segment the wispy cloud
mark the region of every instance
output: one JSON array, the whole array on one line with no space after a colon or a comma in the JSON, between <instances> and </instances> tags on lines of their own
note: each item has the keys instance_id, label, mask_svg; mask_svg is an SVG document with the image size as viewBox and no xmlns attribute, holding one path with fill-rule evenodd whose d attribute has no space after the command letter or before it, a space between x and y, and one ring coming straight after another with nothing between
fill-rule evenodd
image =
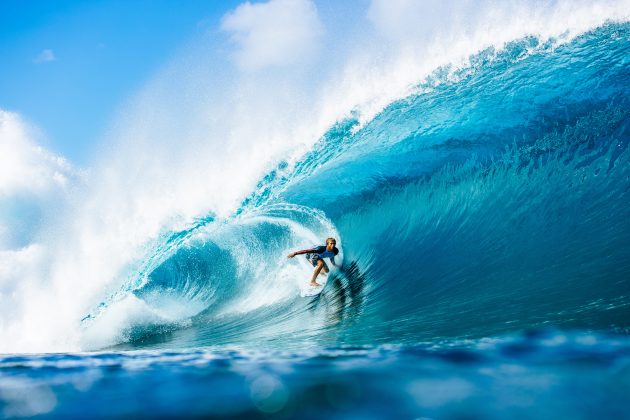
<instances>
[{"instance_id":1,"label":"wispy cloud","mask_svg":"<svg viewBox=\"0 0 630 420\"><path fill-rule=\"evenodd\" d=\"M266 3L252 4L248 2L242 4L233 11L225 15L222 20L221 29L232 34L232 39L238 48L234 56L237 65L246 70L256 70L271 66L280 66L303 63L311 56L316 49L319 36L323 31L315 5L309 0L272 0Z\"/></svg>"},{"instance_id":2,"label":"wispy cloud","mask_svg":"<svg viewBox=\"0 0 630 420\"><path fill-rule=\"evenodd\" d=\"M0 167L0 198L28 192L34 194L46 193L53 189L65 187L69 179L75 176L76 172L67 160L50 152L39 146L33 138L37 137L36 130L29 128L22 118L17 114L5 111L0 109L0 154L3 158L3 163Z\"/></svg>"},{"instance_id":3,"label":"wispy cloud","mask_svg":"<svg viewBox=\"0 0 630 420\"><path fill-rule=\"evenodd\" d=\"M52 49L43 49L34 60L35 64L39 64L56 61L56 57Z\"/></svg>"},{"instance_id":4,"label":"wispy cloud","mask_svg":"<svg viewBox=\"0 0 630 420\"><path fill-rule=\"evenodd\" d=\"M38 145L37 138L41 136L36 129L31 127L17 114L0 109L0 155L2 163L0 167L0 250L28 243L40 220L42 211L51 203L58 203L72 185L77 185L82 176L66 159L51 152Z\"/></svg>"}]
</instances>

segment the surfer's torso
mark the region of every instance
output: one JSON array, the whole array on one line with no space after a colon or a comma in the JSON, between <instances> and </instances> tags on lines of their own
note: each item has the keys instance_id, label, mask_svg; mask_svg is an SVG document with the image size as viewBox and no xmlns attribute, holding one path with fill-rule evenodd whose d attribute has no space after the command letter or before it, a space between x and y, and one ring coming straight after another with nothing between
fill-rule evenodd
<instances>
[{"instance_id":1,"label":"surfer's torso","mask_svg":"<svg viewBox=\"0 0 630 420\"><path fill-rule=\"evenodd\" d=\"M334 258L339 251L336 247L331 251L328 250L326 246L317 246L312 249L305 255L307 260L314 266L318 265L317 264L317 260L327 258L331 261L334 266L335 262Z\"/></svg>"},{"instance_id":2,"label":"surfer's torso","mask_svg":"<svg viewBox=\"0 0 630 420\"><path fill-rule=\"evenodd\" d=\"M326 246L318 246L314 248L313 249L313 254L317 254L320 258L328 258L332 259L338 252L337 248L335 248L331 251L327 250Z\"/></svg>"}]
</instances>

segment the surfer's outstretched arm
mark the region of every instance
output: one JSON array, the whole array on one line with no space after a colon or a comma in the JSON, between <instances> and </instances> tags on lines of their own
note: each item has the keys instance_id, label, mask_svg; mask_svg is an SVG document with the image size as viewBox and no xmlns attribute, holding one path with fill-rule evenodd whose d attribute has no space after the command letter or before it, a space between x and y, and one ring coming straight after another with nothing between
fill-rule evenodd
<instances>
[{"instance_id":1,"label":"surfer's outstretched arm","mask_svg":"<svg viewBox=\"0 0 630 420\"><path fill-rule=\"evenodd\" d=\"M302 250L298 251L288 254L288 258L292 258L297 255L305 254L309 253L313 253L314 250L312 249L305 249L307 250Z\"/></svg>"}]
</instances>

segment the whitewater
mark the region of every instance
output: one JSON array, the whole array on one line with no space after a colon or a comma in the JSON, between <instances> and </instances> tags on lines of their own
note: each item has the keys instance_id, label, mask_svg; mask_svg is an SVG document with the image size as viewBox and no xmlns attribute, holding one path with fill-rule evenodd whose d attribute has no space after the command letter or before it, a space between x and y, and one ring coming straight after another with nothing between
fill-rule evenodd
<instances>
[{"instance_id":1,"label":"whitewater","mask_svg":"<svg viewBox=\"0 0 630 420\"><path fill-rule=\"evenodd\" d=\"M353 29L349 17L335 19L326 33L322 22L337 10L301 1L320 41L340 41L329 51L315 48L303 62L272 65L235 55L223 57L241 68L237 76L213 53L215 45L194 40L123 107L89 171L74 174L62 197L44 198L36 216L40 221L20 244L0 251L0 409L5 417L38 415L63 416L232 416L500 418L627 416L630 366L630 100L630 5L626 2L557 2L545 4L470 2L388 7L374 1L367 12L373 30ZM337 238L342 266L332 270L325 290L315 298L299 297L313 270L304 258L287 259L288 252L321 243L329 236ZM20 122L2 113L3 135L20 132ZM412 29L427 10L437 14L420 29ZM235 12L223 20L224 31L233 30ZM145 393L143 400L124 399L131 393ZM90 409L84 404L99 395Z\"/></svg>"}]
</instances>

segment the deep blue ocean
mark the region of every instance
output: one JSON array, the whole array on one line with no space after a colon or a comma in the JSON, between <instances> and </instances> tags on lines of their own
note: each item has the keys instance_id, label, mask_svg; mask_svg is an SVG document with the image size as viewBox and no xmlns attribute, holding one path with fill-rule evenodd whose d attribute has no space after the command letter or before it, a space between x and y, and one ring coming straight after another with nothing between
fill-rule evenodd
<instances>
[{"instance_id":1,"label":"deep blue ocean","mask_svg":"<svg viewBox=\"0 0 630 420\"><path fill-rule=\"evenodd\" d=\"M138 317L122 331L117 341L85 353L0 354L0 416L9 417L35 416L69 418L118 417L350 418L365 419L396 418L630 418L630 79L630 23L610 23L561 44L531 36L473 54L467 67L440 67L407 96L393 102L364 124L357 115L338 121L298 162L278 161L227 219L211 214L187 222L185 229L163 231L126 270L121 287L104 292L101 301L87 310L77 328L91 330L130 300L165 316ZM311 298L299 297L299 283L308 281L312 269L304 258L286 259L288 252L322 243L329 235L337 238L343 265L332 271L322 294Z\"/></svg>"}]
</instances>

